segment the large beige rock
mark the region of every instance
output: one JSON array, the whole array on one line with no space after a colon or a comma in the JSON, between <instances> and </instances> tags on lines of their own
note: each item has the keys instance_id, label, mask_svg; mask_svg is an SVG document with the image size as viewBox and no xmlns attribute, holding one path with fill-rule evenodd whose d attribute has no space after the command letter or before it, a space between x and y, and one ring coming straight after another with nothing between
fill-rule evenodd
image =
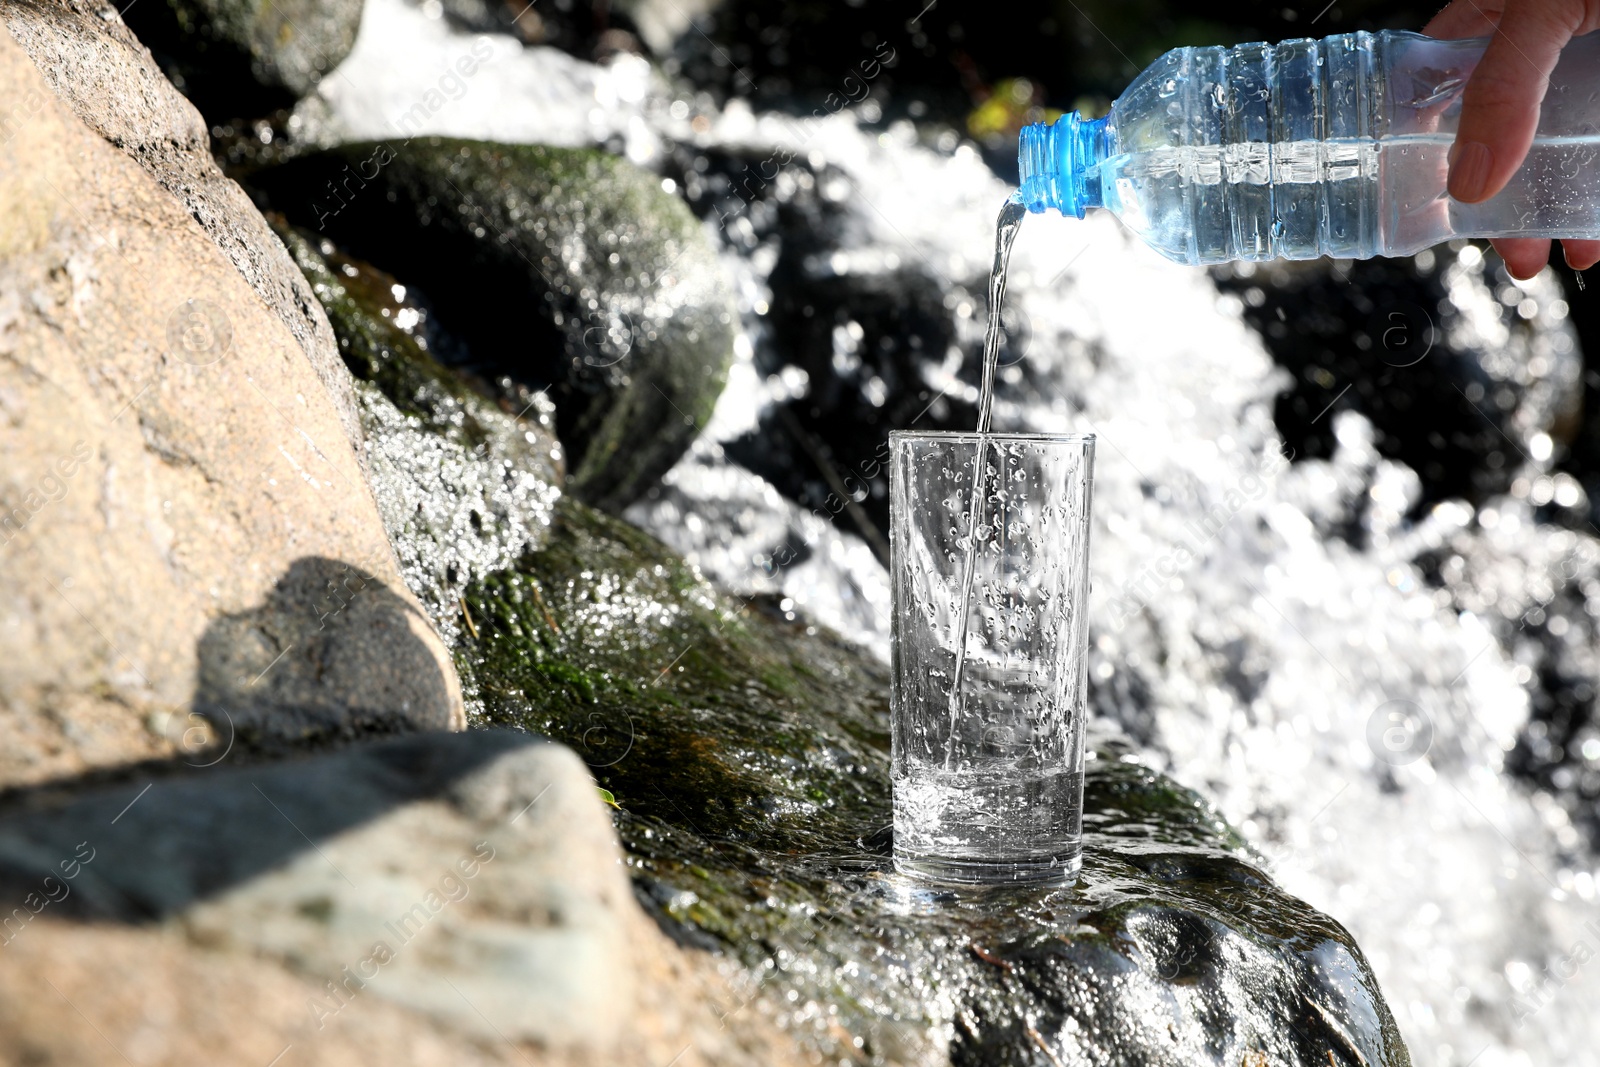
<instances>
[{"instance_id":1,"label":"large beige rock","mask_svg":"<svg viewBox=\"0 0 1600 1067\"><path fill-rule=\"evenodd\" d=\"M54 92L89 127L134 160L190 213L273 313L287 326L332 398L345 432L360 454L361 436L350 376L342 364L333 332L308 284L242 188L222 173L211 155L208 130L196 108L166 79L147 49L122 21L116 6L96 0L6 0L0 3L0 22L32 58ZM14 122L20 109L7 101Z\"/></svg>"},{"instance_id":2,"label":"large beige rock","mask_svg":"<svg viewBox=\"0 0 1600 1067\"><path fill-rule=\"evenodd\" d=\"M287 1048L282 1064L614 1064L647 1067L805 1062L795 1042L775 1025L775 1006L742 970L669 941L637 905L614 833L588 770L571 750L510 730L399 739L272 767L218 768L119 786L23 794L0 808L0 897L21 907L0 916L0 1063L136 1063L265 1065Z\"/></svg>"},{"instance_id":3,"label":"large beige rock","mask_svg":"<svg viewBox=\"0 0 1600 1067\"><path fill-rule=\"evenodd\" d=\"M396 563L339 414L295 338L176 199L60 104L22 48L0 34L0 39L0 266L0 737L0 785L31 781L145 756L181 753L206 739L206 728L186 717L197 698L215 741L286 741L461 723L460 690L442 643L396 575Z\"/></svg>"}]
</instances>

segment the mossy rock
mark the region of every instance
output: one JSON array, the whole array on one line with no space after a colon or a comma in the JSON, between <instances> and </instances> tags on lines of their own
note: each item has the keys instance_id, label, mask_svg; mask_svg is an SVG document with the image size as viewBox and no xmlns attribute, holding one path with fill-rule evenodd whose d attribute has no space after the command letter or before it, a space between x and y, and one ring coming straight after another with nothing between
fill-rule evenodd
<instances>
[{"instance_id":1,"label":"mossy rock","mask_svg":"<svg viewBox=\"0 0 1600 1067\"><path fill-rule=\"evenodd\" d=\"M429 608L442 632L452 641L471 624L459 601L466 582L500 569L543 540L562 479L562 451L552 432L553 408L541 395L496 396L492 388L439 362L430 347L448 341L429 328L428 313L393 277L339 251L329 241L270 218L328 315L345 364L357 381L357 403L367 443L367 475L408 586Z\"/></svg>"},{"instance_id":2,"label":"mossy rock","mask_svg":"<svg viewBox=\"0 0 1600 1067\"><path fill-rule=\"evenodd\" d=\"M710 416L732 360L735 314L728 285L710 243L686 205L662 188L659 178L602 151L416 137L406 142L354 144L298 158L244 177L263 203L422 291L446 328L465 343L469 365L486 380L547 389L556 406L557 432L566 450L570 491L594 505L616 513L645 492L683 454Z\"/></svg>"},{"instance_id":3,"label":"mossy rock","mask_svg":"<svg viewBox=\"0 0 1600 1067\"><path fill-rule=\"evenodd\" d=\"M330 319L345 365L358 380L372 382L402 414L418 418L434 433L471 451L491 450L513 457L519 464L549 482L560 484L563 474L562 449L550 429L551 413L530 396L519 396L509 403L487 383L478 382L439 361L431 351L426 309L419 307L392 275L342 253L332 243L274 216L268 220L283 240Z\"/></svg>"},{"instance_id":4,"label":"mossy rock","mask_svg":"<svg viewBox=\"0 0 1600 1067\"><path fill-rule=\"evenodd\" d=\"M829 1059L868 1062L1197 1064L1407 1065L1407 1054L1366 961L1342 926L1277 888L1236 834L1196 795L1103 741L1087 767L1084 872L1071 889L953 892L913 883L892 872L886 668L828 633L785 618L759 601L736 603L709 588L686 563L636 528L565 500L547 546L467 593L479 630L457 653L465 684L481 694L484 721L542 732L576 747L620 808L615 817L639 894L680 938L730 953L795 1010L794 1025Z\"/></svg>"},{"instance_id":5,"label":"mossy rock","mask_svg":"<svg viewBox=\"0 0 1600 1067\"><path fill-rule=\"evenodd\" d=\"M362 0L148 0L122 6L122 18L150 49L170 77L209 120L258 117L292 104L306 95L351 52L361 18Z\"/></svg>"}]
</instances>

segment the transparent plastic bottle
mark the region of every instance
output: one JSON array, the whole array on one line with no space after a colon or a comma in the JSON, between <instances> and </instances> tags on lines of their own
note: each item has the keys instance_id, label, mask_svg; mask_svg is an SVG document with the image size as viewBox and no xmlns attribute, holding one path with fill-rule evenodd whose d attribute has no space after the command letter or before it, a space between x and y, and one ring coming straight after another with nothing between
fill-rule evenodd
<instances>
[{"instance_id":1,"label":"transparent plastic bottle","mask_svg":"<svg viewBox=\"0 0 1600 1067\"><path fill-rule=\"evenodd\" d=\"M1481 204L1459 203L1446 194L1447 169L1465 85L1490 39L1438 40L1409 32L1385 31L1265 44L1173 49L1132 82L1104 119L1084 120L1076 113L1023 129L1020 141L1021 198L1033 213L1052 208L1081 218L1091 206L1110 210L1164 257L1187 264L1410 254L1458 236L1600 238L1600 32L1575 39L1564 49L1543 102L1536 139L1527 159L1504 190Z\"/></svg>"}]
</instances>

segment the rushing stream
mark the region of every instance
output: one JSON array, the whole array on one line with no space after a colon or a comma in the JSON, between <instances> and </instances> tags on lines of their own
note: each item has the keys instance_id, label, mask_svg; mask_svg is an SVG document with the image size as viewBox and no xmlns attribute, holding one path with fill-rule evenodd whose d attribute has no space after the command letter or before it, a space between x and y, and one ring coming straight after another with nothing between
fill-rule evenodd
<instances>
[{"instance_id":1,"label":"rushing stream","mask_svg":"<svg viewBox=\"0 0 1600 1067\"><path fill-rule=\"evenodd\" d=\"M1097 433L1090 713L1115 726L1144 760L1203 793L1267 860L1279 885L1346 925L1368 957L1416 1063L1432 1067L1597 1063L1600 931L1595 854L1559 776L1540 789L1507 771L1546 675L1532 631L1592 648L1600 559L1591 535L1547 524L1536 507L1569 490L1552 475L1545 427L1522 425L1520 481L1476 507L1448 498L1418 512L1419 475L1379 453L1370 421L1335 406L1311 420L1335 442L1330 457L1289 463L1273 415L1274 398L1287 384L1248 319L1260 290L1222 291L1210 275L1163 262L1104 218L1035 218L1023 229L1011 267L1013 317L994 404L995 430ZM830 370L879 408L915 394L916 428L969 427L978 387L963 371L979 341L994 206L1011 191L948 129L880 119L864 105L800 122L671 84L640 58L623 53L601 66L502 36L464 36L432 11L397 0L368 0L356 51L296 113L291 135L315 143L433 134L571 145L605 144L658 173L702 215L734 284L741 320L728 386L706 429L657 490L627 513L735 595L770 594L780 613L799 613L885 653L889 588L873 533L875 452L830 457L850 475L835 504L805 507L779 486L762 438L794 401L818 394L822 376L784 361L776 320L786 291L900 293L922 284L954 333L916 353L917 381L888 382L873 368L882 323L832 322ZM1545 367L1545 379L1575 373L1576 352L1558 292L1547 278L1508 289L1469 247L1440 267L1451 308L1436 327L1454 351L1486 350ZM802 256L784 245L781 209L824 221ZM500 509L517 506L515 480L481 489ZM481 563L495 566L542 525L536 520ZM481 60L471 76L440 80L466 54ZM760 162L755 190L726 179ZM1600 737L1571 741L1600 764ZM806 551L775 559L785 543Z\"/></svg>"}]
</instances>

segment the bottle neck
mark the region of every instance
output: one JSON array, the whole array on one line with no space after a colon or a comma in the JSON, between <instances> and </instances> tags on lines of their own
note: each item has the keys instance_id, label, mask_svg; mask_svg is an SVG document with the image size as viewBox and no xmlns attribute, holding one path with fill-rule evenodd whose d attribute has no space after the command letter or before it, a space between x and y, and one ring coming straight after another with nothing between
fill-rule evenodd
<instances>
[{"instance_id":1,"label":"bottle neck","mask_svg":"<svg viewBox=\"0 0 1600 1067\"><path fill-rule=\"evenodd\" d=\"M1037 213L1053 208L1066 215L1082 218L1087 208L1103 206L1098 167L1108 154L1107 118L1085 120L1075 111L1063 115L1054 125L1032 124L1021 131L1019 143L1020 196L1030 212Z\"/></svg>"}]
</instances>

